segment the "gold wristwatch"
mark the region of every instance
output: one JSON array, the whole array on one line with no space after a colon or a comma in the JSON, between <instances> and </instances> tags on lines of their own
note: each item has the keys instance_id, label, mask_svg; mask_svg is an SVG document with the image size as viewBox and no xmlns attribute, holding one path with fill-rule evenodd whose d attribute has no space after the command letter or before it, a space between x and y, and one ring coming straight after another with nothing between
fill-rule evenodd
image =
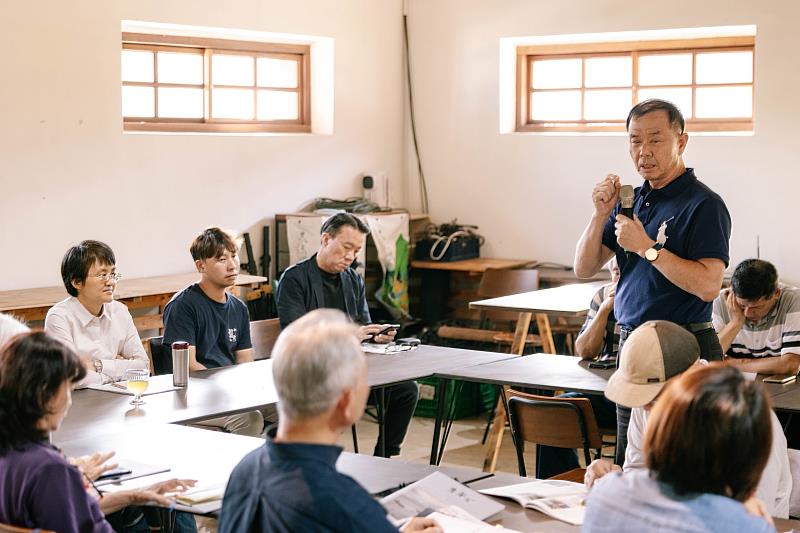
<instances>
[{"instance_id":1,"label":"gold wristwatch","mask_svg":"<svg viewBox=\"0 0 800 533\"><path fill-rule=\"evenodd\" d=\"M653 246L645 250L644 256L651 264L658 259L660 250L663 248L663 245L657 242Z\"/></svg>"}]
</instances>

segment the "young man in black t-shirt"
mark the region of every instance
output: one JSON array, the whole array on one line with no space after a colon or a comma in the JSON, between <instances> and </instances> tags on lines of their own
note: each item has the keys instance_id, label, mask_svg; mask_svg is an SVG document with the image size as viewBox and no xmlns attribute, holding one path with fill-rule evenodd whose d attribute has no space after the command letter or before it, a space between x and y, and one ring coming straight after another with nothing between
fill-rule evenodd
<instances>
[{"instance_id":1,"label":"young man in black t-shirt","mask_svg":"<svg viewBox=\"0 0 800 533\"><path fill-rule=\"evenodd\" d=\"M239 272L240 263L237 246L233 236L218 228L208 228L195 238L190 249L195 265L201 276L200 282L187 287L175 295L165 307L163 344L170 345L176 341L189 342L189 371L196 371L252 361L253 353L250 335L248 310L244 303L225 289L234 285ZM263 430L263 417L257 410L202 422L198 424L222 428L229 432L259 437Z\"/></svg>"}]
</instances>

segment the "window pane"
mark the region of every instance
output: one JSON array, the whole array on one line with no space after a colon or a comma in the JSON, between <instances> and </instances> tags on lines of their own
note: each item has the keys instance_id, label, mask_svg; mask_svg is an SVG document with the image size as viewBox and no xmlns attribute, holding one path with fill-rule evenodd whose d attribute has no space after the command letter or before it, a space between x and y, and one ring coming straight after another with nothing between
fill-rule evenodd
<instances>
[{"instance_id":1,"label":"window pane","mask_svg":"<svg viewBox=\"0 0 800 533\"><path fill-rule=\"evenodd\" d=\"M257 120L294 120L298 119L298 92L280 91L258 90L257 105L258 110L257 115Z\"/></svg>"},{"instance_id":2,"label":"window pane","mask_svg":"<svg viewBox=\"0 0 800 533\"><path fill-rule=\"evenodd\" d=\"M547 92L533 92L531 96L531 116L532 120L542 121L565 120L581 120L581 95L580 91L549 91Z\"/></svg>"},{"instance_id":3,"label":"window pane","mask_svg":"<svg viewBox=\"0 0 800 533\"><path fill-rule=\"evenodd\" d=\"M257 78L259 86L286 88L296 88L298 85L298 62L293 60L286 60L261 57L257 59Z\"/></svg>"},{"instance_id":4,"label":"window pane","mask_svg":"<svg viewBox=\"0 0 800 533\"><path fill-rule=\"evenodd\" d=\"M162 52L158 52L158 83L203 84L203 56L198 54Z\"/></svg>"},{"instance_id":5,"label":"window pane","mask_svg":"<svg viewBox=\"0 0 800 533\"><path fill-rule=\"evenodd\" d=\"M245 89L213 89L212 94L212 103L211 110L213 118L225 118L251 120L254 119L254 105L253 90Z\"/></svg>"},{"instance_id":6,"label":"window pane","mask_svg":"<svg viewBox=\"0 0 800 533\"><path fill-rule=\"evenodd\" d=\"M132 50L122 50L121 61L122 81L141 82L145 82L150 83L154 82L154 64L153 53L148 51Z\"/></svg>"},{"instance_id":7,"label":"window pane","mask_svg":"<svg viewBox=\"0 0 800 533\"><path fill-rule=\"evenodd\" d=\"M588 120L624 120L627 116L632 105L632 90L596 90L594 91L586 91L584 105L584 118Z\"/></svg>"},{"instance_id":8,"label":"window pane","mask_svg":"<svg viewBox=\"0 0 800 533\"><path fill-rule=\"evenodd\" d=\"M158 89L158 113L159 117L175 118L203 118L203 89L175 88L170 88L162 87Z\"/></svg>"},{"instance_id":9,"label":"window pane","mask_svg":"<svg viewBox=\"0 0 800 533\"><path fill-rule=\"evenodd\" d=\"M214 54L212 57L212 64L211 71L213 85L229 85L254 86L254 57L233 55L228 55Z\"/></svg>"},{"instance_id":10,"label":"window pane","mask_svg":"<svg viewBox=\"0 0 800 533\"><path fill-rule=\"evenodd\" d=\"M532 88L537 89L564 88L577 88L581 87L582 81L582 59L560 59L558 60L539 60L533 62L532 73Z\"/></svg>"},{"instance_id":11,"label":"window pane","mask_svg":"<svg viewBox=\"0 0 800 533\"><path fill-rule=\"evenodd\" d=\"M648 99L655 98L666 100L671 102L677 106L687 120L692 117L692 88L657 88L645 89L643 88L638 90L638 101L640 102Z\"/></svg>"},{"instance_id":12,"label":"window pane","mask_svg":"<svg viewBox=\"0 0 800 533\"><path fill-rule=\"evenodd\" d=\"M656 55L642 55L639 59L639 85L680 85L684 84L688 85L692 83L692 54L658 54Z\"/></svg>"},{"instance_id":13,"label":"window pane","mask_svg":"<svg viewBox=\"0 0 800 533\"><path fill-rule=\"evenodd\" d=\"M629 55L624 57L609 57L587 58L585 68L585 87L620 87L631 86L632 82L632 59Z\"/></svg>"},{"instance_id":14,"label":"window pane","mask_svg":"<svg viewBox=\"0 0 800 533\"><path fill-rule=\"evenodd\" d=\"M150 87L140 87L122 86L122 115L125 117L154 117L154 88Z\"/></svg>"},{"instance_id":15,"label":"window pane","mask_svg":"<svg viewBox=\"0 0 800 533\"><path fill-rule=\"evenodd\" d=\"M716 87L712 88L697 88L696 93L696 108L697 118L717 118L752 117L752 87Z\"/></svg>"},{"instance_id":16,"label":"window pane","mask_svg":"<svg viewBox=\"0 0 800 533\"><path fill-rule=\"evenodd\" d=\"M753 55L751 51L744 52L697 53L696 79L698 84L739 83L751 83L753 79Z\"/></svg>"}]
</instances>

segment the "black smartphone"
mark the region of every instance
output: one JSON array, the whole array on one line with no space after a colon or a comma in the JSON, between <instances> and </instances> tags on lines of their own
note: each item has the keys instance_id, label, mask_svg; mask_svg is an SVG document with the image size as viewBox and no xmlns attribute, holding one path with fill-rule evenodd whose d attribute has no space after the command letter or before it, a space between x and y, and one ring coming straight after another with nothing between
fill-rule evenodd
<instances>
[{"instance_id":1,"label":"black smartphone","mask_svg":"<svg viewBox=\"0 0 800 533\"><path fill-rule=\"evenodd\" d=\"M616 367L616 359L606 359L604 360L591 361L588 366L593 369L608 369Z\"/></svg>"},{"instance_id":2,"label":"black smartphone","mask_svg":"<svg viewBox=\"0 0 800 533\"><path fill-rule=\"evenodd\" d=\"M385 324L383 329L377 333L372 336L375 337L389 333L390 331L397 330L401 327L399 324Z\"/></svg>"}]
</instances>

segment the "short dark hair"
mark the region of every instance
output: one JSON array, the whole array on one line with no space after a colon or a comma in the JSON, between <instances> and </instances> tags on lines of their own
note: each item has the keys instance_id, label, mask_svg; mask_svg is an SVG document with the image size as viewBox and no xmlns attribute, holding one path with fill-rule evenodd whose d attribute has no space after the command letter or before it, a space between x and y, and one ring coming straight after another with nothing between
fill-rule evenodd
<instances>
[{"instance_id":1,"label":"short dark hair","mask_svg":"<svg viewBox=\"0 0 800 533\"><path fill-rule=\"evenodd\" d=\"M235 235L218 227L209 227L195 237L190 247L190 251L194 260L204 260L221 256L226 250L232 253L237 253L239 247Z\"/></svg>"},{"instance_id":2,"label":"short dark hair","mask_svg":"<svg viewBox=\"0 0 800 533\"><path fill-rule=\"evenodd\" d=\"M116 265L115 255L111 248L106 244L102 242L93 240L84 240L79 244L70 248L63 257L61 265L61 273L62 279L68 294L75 297L78 296L78 290L73 286L72 282L84 283L91 267L95 262L112 266Z\"/></svg>"},{"instance_id":3,"label":"short dark hair","mask_svg":"<svg viewBox=\"0 0 800 533\"><path fill-rule=\"evenodd\" d=\"M735 296L745 300L755 301L773 295L777 289L778 285L778 276L777 271L773 264L767 261L759 259L746 259L736 267L732 276L731 284Z\"/></svg>"},{"instance_id":4,"label":"short dark hair","mask_svg":"<svg viewBox=\"0 0 800 533\"><path fill-rule=\"evenodd\" d=\"M667 112L669 124L680 134L685 133L685 120L680 110L672 103L668 101L659 99L648 99L636 104L630 111L626 121L626 130L629 130L630 123L633 118L639 118L647 114L658 111L663 111Z\"/></svg>"},{"instance_id":5,"label":"short dark hair","mask_svg":"<svg viewBox=\"0 0 800 533\"><path fill-rule=\"evenodd\" d=\"M343 226L349 226L357 230L363 234L368 235L370 231L369 227L361 220L357 217L349 213L341 212L330 217L322 224L321 233L328 233L331 237L335 237L339 232Z\"/></svg>"},{"instance_id":6,"label":"short dark hair","mask_svg":"<svg viewBox=\"0 0 800 533\"><path fill-rule=\"evenodd\" d=\"M677 494L708 493L723 495L742 501L750 497L757 486L770 455L772 436L769 401L759 383L747 380L738 369L718 363L691 369L672 381L665 389L649 416L644 443L646 465L656 479L671 486Z\"/></svg>"},{"instance_id":7,"label":"short dark hair","mask_svg":"<svg viewBox=\"0 0 800 533\"><path fill-rule=\"evenodd\" d=\"M45 333L40 331L24 333L16 336L5 345L0 353L0 455L5 455L11 448L18 448L28 442L37 441L47 438L46 433L37 428L37 422L48 413L48 404L64 383L71 385L83 379L86 375L86 370L80 359L69 347Z\"/></svg>"}]
</instances>

